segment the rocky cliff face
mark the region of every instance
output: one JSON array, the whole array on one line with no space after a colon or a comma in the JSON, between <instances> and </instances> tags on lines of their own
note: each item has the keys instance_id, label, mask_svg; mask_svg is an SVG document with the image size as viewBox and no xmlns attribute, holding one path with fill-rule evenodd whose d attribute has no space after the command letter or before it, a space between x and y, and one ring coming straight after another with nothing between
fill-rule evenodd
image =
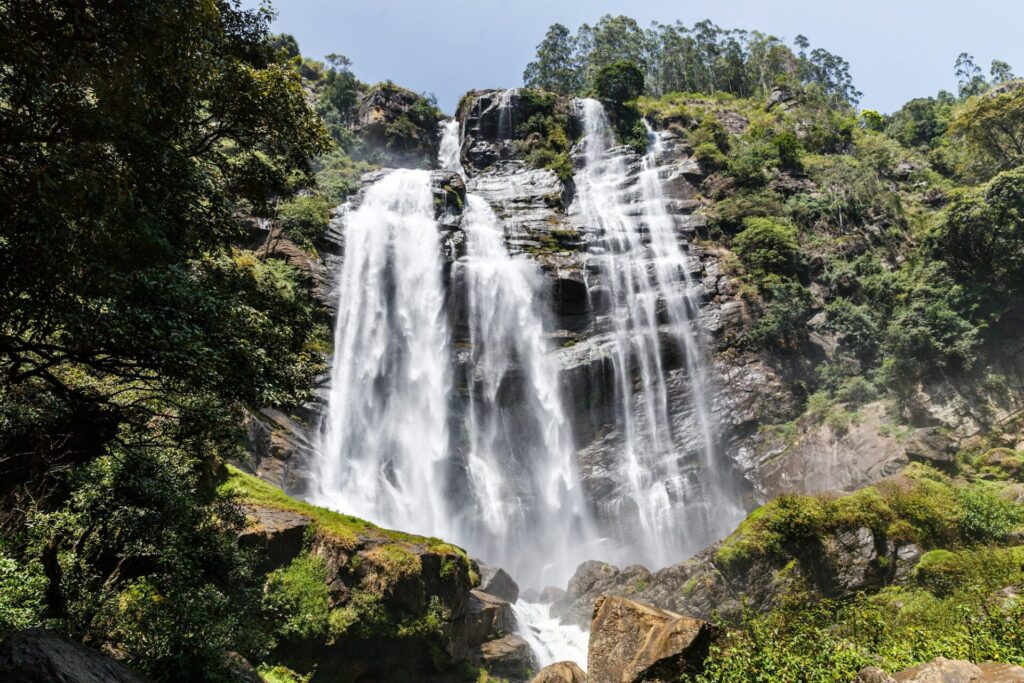
<instances>
[{"instance_id":1,"label":"rocky cliff face","mask_svg":"<svg viewBox=\"0 0 1024 683\"><path fill-rule=\"evenodd\" d=\"M690 275L699 290L697 320L707 339L708 392L717 453L732 471L749 510L781 493L853 490L892 475L913 459L942 464L986 426L1012 423L1020 409L1015 398L1024 391L1024 355L1020 346L991 349L989 365L968 376L953 375L920 387L905 415L893 416L886 405L876 402L860 408L857 421L841 426L799 418L807 395L817 382L815 368L834 351L837 341L812 318L810 341L804 348L776 353L740 351L734 344L754 318L731 267L732 254L709 234L707 214L715 208L716 179L707 177L686 142L672 133L665 133L658 174L679 240L688 249ZM612 339L604 277L591 258L601 239L582 214L574 182L548 158L534 154L541 142L524 124L537 110L537 97L522 91L489 90L471 92L460 102L461 158L469 176L465 186L457 175L435 171L433 180L441 240L449 268L465 252L461 216L466 190L484 198L503 221L508 249L531 256L545 275L550 334L561 369L562 386L577 448L576 461L598 518L630 514L621 469L622 434L613 407ZM307 431L318 421L315 405L302 423L266 413L252 425L263 456L259 470L291 491L302 493L310 443ZM670 407L670 432L675 443L691 446L699 441L685 362L668 351L662 359ZM407 114L414 102L391 90L368 95L361 106L358 129L369 141ZM313 277L335 272L337 260L344 257L343 217L360 201L358 194L336 215L327 233L324 269L312 268ZM465 320L459 318L467 294L453 277L448 297L455 346L468 343ZM570 100L552 96L543 104L550 116L561 117L569 142L578 141L579 122ZM627 186L638 183L641 159L633 149L617 148L628 170ZM781 176L771 181L783 191L808 184L808 180ZM456 358L456 374L471 380L465 354ZM1000 377L1005 389L984 391L985 376ZM418 151L423 154L437 139L424 131ZM743 121L727 112L721 117L727 126L742 127ZM363 177L364 188L379 178L381 171ZM894 417L910 425L893 429ZM1017 446L1013 436L1007 436L1007 446Z\"/></svg>"}]
</instances>

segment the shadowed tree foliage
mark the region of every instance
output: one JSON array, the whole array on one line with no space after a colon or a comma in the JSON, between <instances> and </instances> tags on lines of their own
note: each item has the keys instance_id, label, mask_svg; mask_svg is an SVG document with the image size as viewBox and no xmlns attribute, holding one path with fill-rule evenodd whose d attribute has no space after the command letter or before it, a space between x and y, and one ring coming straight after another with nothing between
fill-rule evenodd
<instances>
[{"instance_id":1,"label":"shadowed tree foliage","mask_svg":"<svg viewBox=\"0 0 1024 683\"><path fill-rule=\"evenodd\" d=\"M248 565L234 541L241 517L213 493L217 460L238 454L240 416L245 408L298 401L323 362L310 343L316 315L292 268L238 248L247 234L245 216L272 216L277 201L308 182L312 157L327 150L331 139L303 97L298 72L288 60L294 41L272 41L267 9L245 10L235 0L172 0L124 3L111 0L0 0L0 323L0 494L5 501L0 519L0 561L17 564L12 574L41 589L18 600L0 624L46 623L96 646L111 645L154 679L217 679L227 650L256 653L264 640L253 618ZM11 501L32 499L30 511Z\"/></svg>"}]
</instances>

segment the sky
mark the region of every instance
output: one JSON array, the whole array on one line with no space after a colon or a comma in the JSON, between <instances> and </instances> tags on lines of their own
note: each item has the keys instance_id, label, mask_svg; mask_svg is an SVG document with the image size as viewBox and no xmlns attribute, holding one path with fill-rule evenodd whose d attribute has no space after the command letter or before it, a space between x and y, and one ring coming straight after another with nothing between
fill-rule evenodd
<instances>
[{"instance_id":1,"label":"sky","mask_svg":"<svg viewBox=\"0 0 1024 683\"><path fill-rule=\"evenodd\" d=\"M912 97L933 95L941 89L956 90L953 64L961 51L971 52L987 74L991 59L1003 59L1024 76L1024 0L842 0L443 0L272 0L278 15L272 29L295 35L304 55L318 59L335 52L351 58L355 75L369 84L388 79L416 91L434 93L442 109L451 114L462 94L472 89L520 86L523 71L550 24L559 22L574 30L582 23L594 23L604 14L628 14L645 27L653 21L692 24L707 17L723 28L758 30L790 41L798 34L807 35L814 47L822 47L849 60L855 86L865 93L859 106L891 113ZM245 6L256 7L260 0L242 0Z\"/></svg>"}]
</instances>

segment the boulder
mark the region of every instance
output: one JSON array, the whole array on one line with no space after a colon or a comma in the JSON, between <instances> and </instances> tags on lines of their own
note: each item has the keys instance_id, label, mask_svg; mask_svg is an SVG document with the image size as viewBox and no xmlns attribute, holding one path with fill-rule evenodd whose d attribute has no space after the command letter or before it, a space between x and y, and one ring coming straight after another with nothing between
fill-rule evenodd
<instances>
[{"instance_id":1,"label":"boulder","mask_svg":"<svg viewBox=\"0 0 1024 683\"><path fill-rule=\"evenodd\" d=\"M0 679L6 683L145 683L145 679L129 668L100 653L46 629L33 628L11 634L0 643Z\"/></svg>"},{"instance_id":2,"label":"boulder","mask_svg":"<svg viewBox=\"0 0 1024 683\"><path fill-rule=\"evenodd\" d=\"M467 610L467 635L468 643L472 648L490 640L497 639L515 632L516 622L515 617L509 602L490 594L474 589L470 594Z\"/></svg>"},{"instance_id":3,"label":"boulder","mask_svg":"<svg viewBox=\"0 0 1024 683\"><path fill-rule=\"evenodd\" d=\"M284 566L302 552L305 535L312 523L311 518L296 512L250 504L244 504L248 525L239 538L239 542L243 547L257 549L260 554L259 573L267 573Z\"/></svg>"},{"instance_id":4,"label":"boulder","mask_svg":"<svg viewBox=\"0 0 1024 683\"><path fill-rule=\"evenodd\" d=\"M509 574L499 567L494 567L478 562L480 579L479 591L499 598L510 603L515 603L519 597L519 587Z\"/></svg>"},{"instance_id":5,"label":"boulder","mask_svg":"<svg viewBox=\"0 0 1024 683\"><path fill-rule=\"evenodd\" d=\"M493 675L523 679L528 671L536 668L536 660L528 643L521 636L514 634L509 634L501 638L489 641L481 645L475 654L474 658L478 665L484 668Z\"/></svg>"},{"instance_id":6,"label":"boulder","mask_svg":"<svg viewBox=\"0 0 1024 683\"><path fill-rule=\"evenodd\" d=\"M709 623L623 598L602 596L596 603L592 624L588 655L588 674L591 680L612 683L631 683L635 681L676 681L682 673L695 673L701 670L710 646L717 635L717 629Z\"/></svg>"},{"instance_id":7,"label":"boulder","mask_svg":"<svg viewBox=\"0 0 1024 683\"><path fill-rule=\"evenodd\" d=\"M541 603L549 604L557 602L563 599L566 595L566 591L557 587L551 586L546 586L541 592L539 598Z\"/></svg>"},{"instance_id":8,"label":"boulder","mask_svg":"<svg viewBox=\"0 0 1024 683\"><path fill-rule=\"evenodd\" d=\"M860 672L852 683L1024 683L1024 667L1009 664L988 662L977 664L962 660L951 660L940 657L929 662L909 668L891 675L876 667L867 667Z\"/></svg>"},{"instance_id":9,"label":"boulder","mask_svg":"<svg viewBox=\"0 0 1024 683\"><path fill-rule=\"evenodd\" d=\"M544 667L537 675L530 679L529 683L587 683L588 678L586 673L577 665L573 662L569 661L562 661Z\"/></svg>"}]
</instances>

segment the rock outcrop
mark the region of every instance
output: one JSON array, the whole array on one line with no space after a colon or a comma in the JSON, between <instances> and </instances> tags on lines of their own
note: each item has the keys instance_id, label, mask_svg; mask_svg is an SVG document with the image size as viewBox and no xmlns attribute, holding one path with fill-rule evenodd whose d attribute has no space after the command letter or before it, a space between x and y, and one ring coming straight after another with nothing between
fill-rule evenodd
<instances>
[{"instance_id":1,"label":"rock outcrop","mask_svg":"<svg viewBox=\"0 0 1024 683\"><path fill-rule=\"evenodd\" d=\"M868 667L860 672L852 683L1024 683L1024 667L1009 664L988 662L977 664L962 660L951 660L940 657L926 663L912 667L897 673L890 675L876 667Z\"/></svg>"},{"instance_id":2,"label":"rock outcrop","mask_svg":"<svg viewBox=\"0 0 1024 683\"><path fill-rule=\"evenodd\" d=\"M361 155L388 166L418 168L430 165L436 157L438 140L436 127L440 113L420 95L389 82L376 85L360 95L354 131L368 148Z\"/></svg>"},{"instance_id":3,"label":"rock outcrop","mask_svg":"<svg viewBox=\"0 0 1024 683\"><path fill-rule=\"evenodd\" d=\"M601 597L595 606L588 652L588 680L605 683L664 682L679 680L681 673L699 673L717 632L714 626L702 621L633 601L615 597Z\"/></svg>"},{"instance_id":4,"label":"rock outcrop","mask_svg":"<svg viewBox=\"0 0 1024 683\"><path fill-rule=\"evenodd\" d=\"M132 670L109 657L43 628L33 628L11 634L0 643L0 679L6 683L145 683L145 679Z\"/></svg>"},{"instance_id":5,"label":"rock outcrop","mask_svg":"<svg viewBox=\"0 0 1024 683\"><path fill-rule=\"evenodd\" d=\"M440 541L382 529L365 522L291 499L268 484L236 470L229 470L223 492L235 495L245 509L249 524L240 537L240 544L258 551L261 571L287 572L295 562L309 558L322 567L325 593L331 615L329 633L282 639L274 655L276 660L297 671L316 671L316 680L348 681L387 680L449 681L468 660L502 676L523 679L527 670L536 668L530 647L517 635L514 615L508 600L473 589L478 580L478 567L459 549ZM508 593L516 585L501 569L490 568L490 587Z\"/></svg>"},{"instance_id":6,"label":"rock outcrop","mask_svg":"<svg viewBox=\"0 0 1024 683\"><path fill-rule=\"evenodd\" d=\"M587 683L588 677L586 673L577 665L569 660L548 665L542 669L537 675L530 679L529 683Z\"/></svg>"}]
</instances>

